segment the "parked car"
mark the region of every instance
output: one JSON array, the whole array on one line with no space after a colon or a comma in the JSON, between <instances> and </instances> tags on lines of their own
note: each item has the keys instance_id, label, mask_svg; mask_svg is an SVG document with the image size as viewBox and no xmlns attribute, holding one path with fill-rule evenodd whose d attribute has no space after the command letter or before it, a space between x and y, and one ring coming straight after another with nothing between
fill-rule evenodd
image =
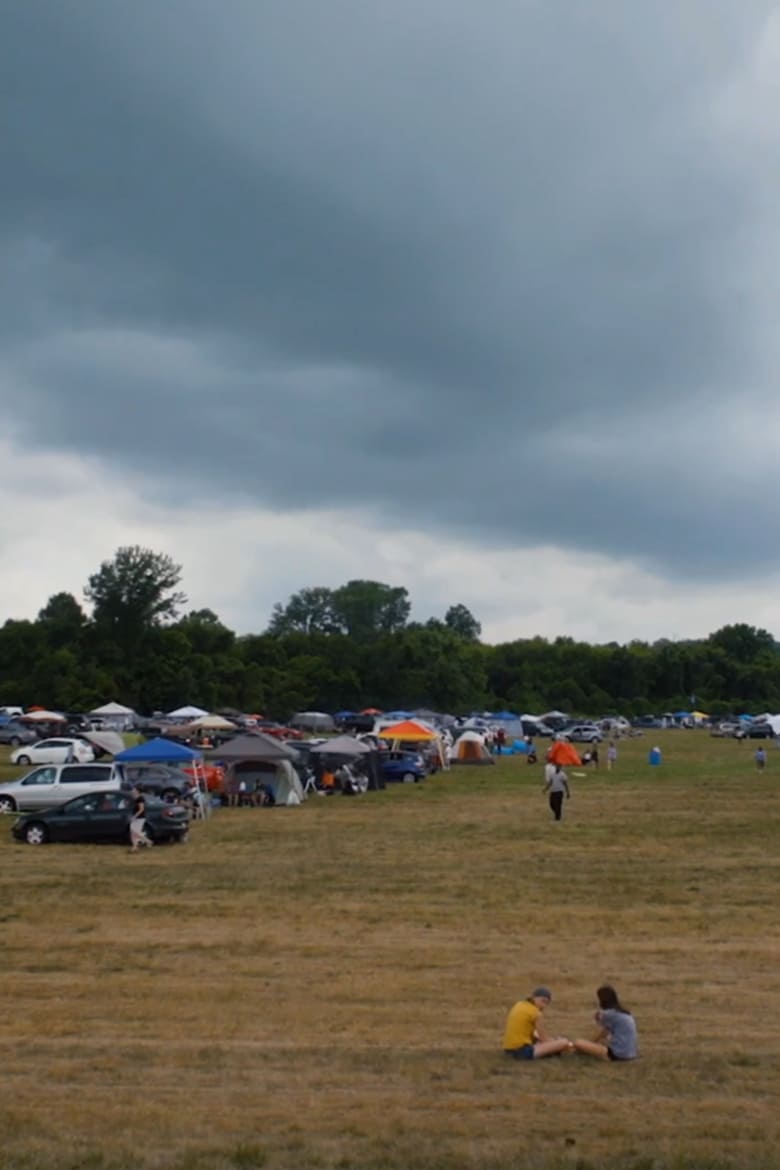
<instances>
[{"instance_id":1,"label":"parked car","mask_svg":"<svg viewBox=\"0 0 780 1170\"><path fill-rule=\"evenodd\" d=\"M38 739L38 734L27 725L13 720L9 720L0 727L0 744L6 744L15 747L23 745L35 743Z\"/></svg>"},{"instance_id":2,"label":"parked car","mask_svg":"<svg viewBox=\"0 0 780 1170\"><path fill-rule=\"evenodd\" d=\"M577 742L595 744L601 742L603 738L602 733L598 726L591 724L579 724L567 728L562 732L563 736L571 742Z\"/></svg>"},{"instance_id":3,"label":"parked car","mask_svg":"<svg viewBox=\"0 0 780 1170\"><path fill-rule=\"evenodd\" d=\"M71 736L77 736L83 732L95 729L91 718L81 713L68 712L64 712L63 716L66 722L66 726L67 734Z\"/></svg>"},{"instance_id":4,"label":"parked car","mask_svg":"<svg viewBox=\"0 0 780 1170\"><path fill-rule=\"evenodd\" d=\"M92 746L81 739L73 738L49 738L16 749L10 756L11 763L27 766L33 764L74 762L85 763L94 761L95 755Z\"/></svg>"},{"instance_id":5,"label":"parked car","mask_svg":"<svg viewBox=\"0 0 780 1170\"><path fill-rule=\"evenodd\" d=\"M522 719L521 724L524 736L533 738L546 737L552 738L555 733L552 727L540 720L536 720Z\"/></svg>"},{"instance_id":6,"label":"parked car","mask_svg":"<svg viewBox=\"0 0 780 1170\"><path fill-rule=\"evenodd\" d=\"M741 737L743 725L736 721L730 721L726 720L712 726L710 730L710 735L716 737Z\"/></svg>"},{"instance_id":7,"label":"parked car","mask_svg":"<svg viewBox=\"0 0 780 1170\"><path fill-rule=\"evenodd\" d=\"M271 720L255 720L251 725L250 730L259 730L270 736L281 739L303 739L305 735L303 731L283 725Z\"/></svg>"},{"instance_id":8,"label":"parked car","mask_svg":"<svg viewBox=\"0 0 780 1170\"><path fill-rule=\"evenodd\" d=\"M104 790L121 788L123 781L121 770L116 764L104 763L50 765L37 768L18 779L0 784L0 813L9 813L46 808L63 804L76 796L92 793L98 786Z\"/></svg>"},{"instance_id":9,"label":"parked car","mask_svg":"<svg viewBox=\"0 0 780 1170\"><path fill-rule=\"evenodd\" d=\"M760 722L749 725L743 731L742 729L736 733L736 738L759 739L772 739L776 737L772 725L767 722Z\"/></svg>"},{"instance_id":10,"label":"parked car","mask_svg":"<svg viewBox=\"0 0 780 1170\"><path fill-rule=\"evenodd\" d=\"M132 796L126 791L109 790L93 792L75 798L58 807L29 813L19 818L12 827L12 835L18 840L35 846L50 842L125 842L129 840L129 826L132 810ZM185 807L146 797L146 832L153 842L180 841L186 838L191 818Z\"/></svg>"},{"instance_id":11,"label":"parked car","mask_svg":"<svg viewBox=\"0 0 780 1170\"><path fill-rule=\"evenodd\" d=\"M163 764L138 762L138 763L116 765L126 787L136 786L142 792L158 797L167 802L175 801L184 797L192 783L192 777L176 768Z\"/></svg>"},{"instance_id":12,"label":"parked car","mask_svg":"<svg viewBox=\"0 0 780 1170\"><path fill-rule=\"evenodd\" d=\"M389 751L381 754L379 758L379 765L383 776L386 782L394 782L415 783L424 779L427 773L423 756L418 752L395 751Z\"/></svg>"}]
</instances>

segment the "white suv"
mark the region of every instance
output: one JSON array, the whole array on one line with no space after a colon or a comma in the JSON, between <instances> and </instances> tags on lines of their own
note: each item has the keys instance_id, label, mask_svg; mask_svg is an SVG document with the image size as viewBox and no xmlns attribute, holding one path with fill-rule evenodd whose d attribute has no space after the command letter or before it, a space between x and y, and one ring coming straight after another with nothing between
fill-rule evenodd
<instances>
[{"instance_id":1,"label":"white suv","mask_svg":"<svg viewBox=\"0 0 780 1170\"><path fill-rule=\"evenodd\" d=\"M122 785L122 775L120 769L112 763L52 764L39 767L17 780L0 784L0 813L11 813L19 811L30 811L59 806L72 798L98 790L118 790Z\"/></svg>"}]
</instances>

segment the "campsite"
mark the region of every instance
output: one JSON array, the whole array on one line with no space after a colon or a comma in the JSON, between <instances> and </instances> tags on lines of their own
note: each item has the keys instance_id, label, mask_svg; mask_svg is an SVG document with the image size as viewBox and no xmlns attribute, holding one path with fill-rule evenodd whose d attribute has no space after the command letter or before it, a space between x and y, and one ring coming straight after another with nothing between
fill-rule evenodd
<instances>
[{"instance_id":1,"label":"campsite","mask_svg":"<svg viewBox=\"0 0 780 1170\"><path fill-rule=\"evenodd\" d=\"M621 742L617 769L575 776L563 823L554 826L541 793L542 769L510 755L490 767L453 767L416 784L395 784L355 800L308 800L298 807L240 812L227 808L193 825L190 842L141 856L90 846L29 849L0 834L4 1023L2 1034L5 1104L0 1123L0 1166L73 1170L78 1166L225 1170L230 1167L333 1167L498 1170L505 1167L709 1170L777 1165L778 1046L776 945L777 829L780 754L770 747L766 773L755 774L750 744L705 733L657 730L664 764L650 768L647 736ZM622 1069L568 1056L521 1068L499 1048L506 1009L541 980L553 986L548 1026L567 1035L589 1028L595 987L606 978L618 985L639 1022L641 1059Z\"/></svg>"}]
</instances>

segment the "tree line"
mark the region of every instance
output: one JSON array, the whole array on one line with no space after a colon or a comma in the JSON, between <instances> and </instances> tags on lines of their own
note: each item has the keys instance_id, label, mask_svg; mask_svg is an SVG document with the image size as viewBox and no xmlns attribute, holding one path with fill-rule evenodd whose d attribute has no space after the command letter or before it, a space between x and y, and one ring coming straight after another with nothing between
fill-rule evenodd
<instances>
[{"instance_id":1,"label":"tree line","mask_svg":"<svg viewBox=\"0 0 780 1170\"><path fill-rule=\"evenodd\" d=\"M209 609L185 611L187 598L179 589L182 569L164 554L134 546L121 548L87 580L83 603L65 591L52 596L34 621L8 618L0 630L0 702L80 712L114 698L145 714L191 702L210 710L234 709L286 720L297 709L354 710L370 704L384 709L425 707L454 713L508 708L522 713L558 708L580 715L643 714L696 707L715 714L780 710L780 654L772 634L744 623L728 625L702 640L591 644L568 637L519 639L496 645L482 643L480 623L464 604L453 604L441 618L412 622L408 590L368 580L349 581L339 588L307 587L275 606L264 633L237 635Z\"/></svg>"}]
</instances>

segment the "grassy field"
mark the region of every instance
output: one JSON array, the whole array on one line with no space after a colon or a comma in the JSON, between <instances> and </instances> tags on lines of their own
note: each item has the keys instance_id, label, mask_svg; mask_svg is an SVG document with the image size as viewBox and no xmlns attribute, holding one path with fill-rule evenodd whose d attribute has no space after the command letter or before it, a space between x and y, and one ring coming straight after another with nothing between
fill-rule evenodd
<instances>
[{"instance_id":1,"label":"grassy field","mask_svg":"<svg viewBox=\"0 0 780 1170\"><path fill-rule=\"evenodd\" d=\"M17 846L0 823L0 987L2 991L0 1166L40 1170L303 1168L370 1170L503 1170L779 1167L777 1105L780 1094L780 949L778 942L780 755L770 746L768 772L756 776L750 746L679 731L658 735L666 760L660 770L647 766L648 738L623 744L617 771L576 778L563 823L554 825L540 791L541 771L512 758L493 768L466 769L357 799L311 799L299 809L224 810L194 829L190 843L131 856L121 847ZM553 1033L589 1035L597 984L613 981L638 1019L642 1058L622 1067L572 1055L525 1065L503 1057L501 1041L506 1010L541 981L554 990L546 1024Z\"/></svg>"}]
</instances>

